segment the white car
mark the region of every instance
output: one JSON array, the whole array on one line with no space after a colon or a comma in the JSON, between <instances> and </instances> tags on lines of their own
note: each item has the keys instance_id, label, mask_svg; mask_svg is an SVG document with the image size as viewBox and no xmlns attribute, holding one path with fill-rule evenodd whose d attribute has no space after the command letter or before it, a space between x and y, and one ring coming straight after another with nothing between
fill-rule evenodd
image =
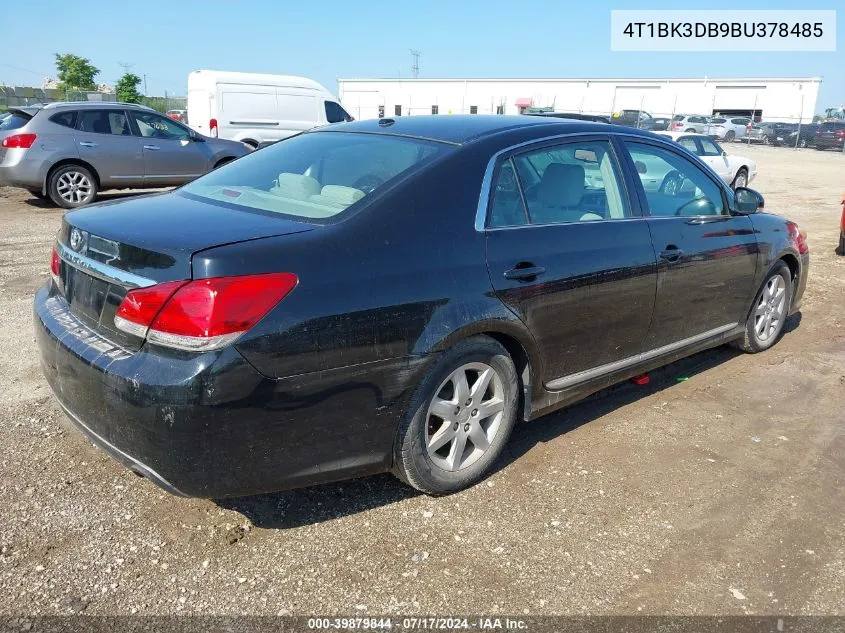
<instances>
[{"instance_id":1,"label":"white car","mask_svg":"<svg viewBox=\"0 0 845 633\"><path fill-rule=\"evenodd\" d=\"M718 140L731 141L744 137L751 119L747 117L715 117L711 119L706 131L707 135Z\"/></svg>"},{"instance_id":2,"label":"white car","mask_svg":"<svg viewBox=\"0 0 845 633\"><path fill-rule=\"evenodd\" d=\"M709 121L709 117L701 115L683 115L679 114L674 116L670 125L669 131L693 133L702 133L706 132Z\"/></svg>"},{"instance_id":3,"label":"white car","mask_svg":"<svg viewBox=\"0 0 845 633\"><path fill-rule=\"evenodd\" d=\"M709 165L721 178L733 188L746 187L757 176L757 167L756 162L746 157L730 155L709 137L703 134L692 134L680 132L656 132L656 134L669 137L698 156L703 161Z\"/></svg>"}]
</instances>

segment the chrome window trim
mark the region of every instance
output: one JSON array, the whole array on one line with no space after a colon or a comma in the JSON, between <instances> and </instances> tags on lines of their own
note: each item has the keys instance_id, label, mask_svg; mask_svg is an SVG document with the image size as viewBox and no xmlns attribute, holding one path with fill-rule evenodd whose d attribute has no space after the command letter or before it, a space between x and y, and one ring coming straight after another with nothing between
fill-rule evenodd
<instances>
[{"instance_id":1,"label":"chrome window trim","mask_svg":"<svg viewBox=\"0 0 845 633\"><path fill-rule=\"evenodd\" d=\"M550 381L545 386L550 391L557 391L621 370L658 357L730 331L739 327L738 323L724 325L690 337L632 356Z\"/></svg>"},{"instance_id":2,"label":"chrome window trim","mask_svg":"<svg viewBox=\"0 0 845 633\"><path fill-rule=\"evenodd\" d=\"M156 285L156 281L107 265L73 251L61 242L57 242L56 247L59 257L66 263L86 273L103 281L132 288L141 288Z\"/></svg>"}]
</instances>

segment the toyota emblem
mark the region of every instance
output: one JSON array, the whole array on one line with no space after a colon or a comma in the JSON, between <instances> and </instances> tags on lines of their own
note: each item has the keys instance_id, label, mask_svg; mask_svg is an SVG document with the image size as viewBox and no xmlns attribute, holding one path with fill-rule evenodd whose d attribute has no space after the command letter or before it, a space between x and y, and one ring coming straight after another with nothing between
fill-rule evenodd
<instances>
[{"instance_id":1,"label":"toyota emblem","mask_svg":"<svg viewBox=\"0 0 845 633\"><path fill-rule=\"evenodd\" d=\"M80 251L82 247L84 242L84 238L83 233L79 230L75 228L71 230L69 242L71 249L78 252Z\"/></svg>"}]
</instances>

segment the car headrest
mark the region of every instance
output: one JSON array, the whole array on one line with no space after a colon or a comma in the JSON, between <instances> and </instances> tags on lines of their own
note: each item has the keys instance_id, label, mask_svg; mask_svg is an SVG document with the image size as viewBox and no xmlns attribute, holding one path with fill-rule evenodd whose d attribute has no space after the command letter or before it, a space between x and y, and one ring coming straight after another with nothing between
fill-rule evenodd
<instances>
[{"instance_id":1,"label":"car headrest","mask_svg":"<svg viewBox=\"0 0 845 633\"><path fill-rule=\"evenodd\" d=\"M575 207L579 205L582 199L585 186L585 171L583 166L575 164L550 163L544 172L537 192L538 201L544 205L556 207Z\"/></svg>"},{"instance_id":2,"label":"car headrest","mask_svg":"<svg viewBox=\"0 0 845 633\"><path fill-rule=\"evenodd\" d=\"M278 175L277 185L271 189L272 193L285 197L304 201L320 192L320 185L318 181L312 177L300 174L282 172Z\"/></svg>"},{"instance_id":3,"label":"car headrest","mask_svg":"<svg viewBox=\"0 0 845 633\"><path fill-rule=\"evenodd\" d=\"M320 200L315 201L342 206L348 206L359 200L365 196L364 192L355 188L337 185L327 185L322 188L319 196Z\"/></svg>"}]
</instances>

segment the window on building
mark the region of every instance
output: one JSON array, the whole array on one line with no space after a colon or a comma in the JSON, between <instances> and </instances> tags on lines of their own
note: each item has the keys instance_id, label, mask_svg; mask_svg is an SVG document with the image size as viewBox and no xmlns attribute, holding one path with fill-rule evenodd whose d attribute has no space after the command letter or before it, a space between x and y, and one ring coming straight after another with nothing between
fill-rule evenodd
<instances>
[{"instance_id":1,"label":"window on building","mask_svg":"<svg viewBox=\"0 0 845 633\"><path fill-rule=\"evenodd\" d=\"M435 115L439 114L439 106L437 105L432 105L431 108L431 114L434 115Z\"/></svg>"},{"instance_id":2,"label":"window on building","mask_svg":"<svg viewBox=\"0 0 845 633\"><path fill-rule=\"evenodd\" d=\"M395 104L394 109L395 116L402 116L402 106L400 105L396 105Z\"/></svg>"},{"instance_id":3,"label":"window on building","mask_svg":"<svg viewBox=\"0 0 845 633\"><path fill-rule=\"evenodd\" d=\"M496 109L496 114L499 115L503 115L504 113L504 105L498 105Z\"/></svg>"},{"instance_id":4,"label":"window on building","mask_svg":"<svg viewBox=\"0 0 845 633\"><path fill-rule=\"evenodd\" d=\"M381 106L378 106L378 118L384 118L385 114L385 108L383 105L379 105Z\"/></svg>"},{"instance_id":5,"label":"window on building","mask_svg":"<svg viewBox=\"0 0 845 633\"><path fill-rule=\"evenodd\" d=\"M478 107L476 106L470 106L470 114L477 114L478 112Z\"/></svg>"}]
</instances>

